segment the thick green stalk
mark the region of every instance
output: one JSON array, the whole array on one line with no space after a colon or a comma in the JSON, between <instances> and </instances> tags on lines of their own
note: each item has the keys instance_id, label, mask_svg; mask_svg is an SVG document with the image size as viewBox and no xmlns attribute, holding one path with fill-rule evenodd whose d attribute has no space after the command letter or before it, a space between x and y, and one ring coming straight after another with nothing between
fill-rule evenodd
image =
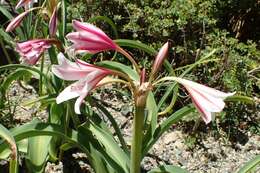
<instances>
[{"instance_id":1,"label":"thick green stalk","mask_svg":"<svg viewBox=\"0 0 260 173\"><path fill-rule=\"evenodd\" d=\"M140 173L141 168L142 144L143 130L144 118L145 114L144 113L145 107L143 106L136 106L136 108L133 123L133 135L131 149L131 162L130 173Z\"/></svg>"},{"instance_id":2,"label":"thick green stalk","mask_svg":"<svg viewBox=\"0 0 260 173\"><path fill-rule=\"evenodd\" d=\"M43 94L43 77L44 76L40 75L40 79L39 83L40 81L39 86L39 95L42 96ZM41 60L40 69L41 73L43 73L44 65L44 56L43 54Z\"/></svg>"}]
</instances>

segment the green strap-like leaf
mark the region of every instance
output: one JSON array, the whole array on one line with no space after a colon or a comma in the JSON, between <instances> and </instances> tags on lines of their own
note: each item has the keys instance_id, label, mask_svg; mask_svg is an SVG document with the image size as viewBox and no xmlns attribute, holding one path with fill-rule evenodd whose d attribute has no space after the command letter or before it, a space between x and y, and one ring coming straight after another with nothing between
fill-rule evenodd
<instances>
[{"instance_id":1,"label":"green strap-like leaf","mask_svg":"<svg viewBox=\"0 0 260 173\"><path fill-rule=\"evenodd\" d=\"M117 62L111 61L100 61L102 62L98 62L97 65L110 69L119 71L124 73L128 75L131 79L135 81L139 81L139 76L136 71L135 71L128 66L125 65Z\"/></svg>"},{"instance_id":2,"label":"green strap-like leaf","mask_svg":"<svg viewBox=\"0 0 260 173\"><path fill-rule=\"evenodd\" d=\"M38 123L34 121L15 128L11 130L12 135L16 141L19 141L26 138L37 136L57 136L62 138L66 141L73 144L83 150L87 155L92 166L97 164L93 163L95 155L91 154L91 150L95 150L100 153L105 162L111 167L118 173L128 172L127 168L129 163L129 158L117 144L112 140L110 138L107 134L96 126L91 124L90 128L83 127L79 127L77 131L71 129L67 129L67 135L65 135L63 127L55 124L47 123ZM4 145L4 141L0 141L0 151L4 150L8 146ZM94 131L94 133L91 132ZM98 136L98 141L97 139Z\"/></svg>"},{"instance_id":3,"label":"green strap-like leaf","mask_svg":"<svg viewBox=\"0 0 260 173\"><path fill-rule=\"evenodd\" d=\"M31 73L36 73L43 77L43 79L44 77L46 81L50 83L48 84L52 84L50 85L53 86L55 85L50 81L48 76L44 73L42 72L38 69L37 68L26 65L20 64L10 64L8 65L0 66L0 71L4 70L19 69L19 68L25 70L26 70Z\"/></svg>"},{"instance_id":4,"label":"green strap-like leaf","mask_svg":"<svg viewBox=\"0 0 260 173\"><path fill-rule=\"evenodd\" d=\"M6 77L5 78L4 82L2 84L2 88L5 90L3 91L7 90L12 82L19 79L21 77L25 75L31 74L28 70L20 69L17 70L10 74Z\"/></svg>"},{"instance_id":5,"label":"green strap-like leaf","mask_svg":"<svg viewBox=\"0 0 260 173\"><path fill-rule=\"evenodd\" d=\"M15 140L13 136L9 131L9 130L4 127L4 126L0 124L0 136L3 140L3 142L7 142L7 143L10 148L11 152L11 156L9 170L10 173L17 173L18 171L18 153L16 144Z\"/></svg>"},{"instance_id":6,"label":"green strap-like leaf","mask_svg":"<svg viewBox=\"0 0 260 173\"><path fill-rule=\"evenodd\" d=\"M94 102L97 108L98 109L103 112L105 116L109 119L110 122L113 127L122 147L125 152L125 153L129 154L129 152L125 141L122 134L120 129L112 114L102 105L97 102L97 101L93 99L92 101Z\"/></svg>"},{"instance_id":7,"label":"green strap-like leaf","mask_svg":"<svg viewBox=\"0 0 260 173\"><path fill-rule=\"evenodd\" d=\"M254 99L250 97L246 96L238 95L234 95L236 96L231 96L225 99L225 101L237 102L238 101L250 104L255 104Z\"/></svg>"},{"instance_id":8,"label":"green strap-like leaf","mask_svg":"<svg viewBox=\"0 0 260 173\"><path fill-rule=\"evenodd\" d=\"M7 43L13 46L16 44L14 43L12 37L1 28L0 29L0 34Z\"/></svg>"},{"instance_id":9,"label":"green strap-like leaf","mask_svg":"<svg viewBox=\"0 0 260 173\"><path fill-rule=\"evenodd\" d=\"M146 143L152 138L156 128L157 124L158 109L156 104L154 96L152 92L149 92L148 96L147 97L146 106L147 116L145 121L144 130L147 132L144 135L143 141L144 145Z\"/></svg>"},{"instance_id":10,"label":"green strap-like leaf","mask_svg":"<svg viewBox=\"0 0 260 173\"><path fill-rule=\"evenodd\" d=\"M157 52L156 50L149 46L145 44L138 41L125 39L118 39L114 41L119 45L123 47L129 47L138 49L142 50L147 53L151 55L155 55Z\"/></svg>"},{"instance_id":11,"label":"green strap-like leaf","mask_svg":"<svg viewBox=\"0 0 260 173\"><path fill-rule=\"evenodd\" d=\"M50 136L36 136L34 137L30 137L29 139L27 153L27 158L26 160L31 171L35 173L42 173L44 170L48 156L49 146L48 148L51 138Z\"/></svg>"},{"instance_id":12,"label":"green strap-like leaf","mask_svg":"<svg viewBox=\"0 0 260 173\"><path fill-rule=\"evenodd\" d=\"M257 155L256 157L249 161L241 168L236 172L239 173L251 173L251 170L252 172L254 168L258 165L260 165L260 155Z\"/></svg>"},{"instance_id":13,"label":"green strap-like leaf","mask_svg":"<svg viewBox=\"0 0 260 173\"><path fill-rule=\"evenodd\" d=\"M124 169L124 172L128 172L129 170L129 165L130 161L129 157L118 145L112 136L110 135L105 131L99 127L92 123L88 124L83 125L85 126L81 126L84 127L92 132L98 140L100 142L101 142L105 149L107 154L114 158L118 164Z\"/></svg>"}]
</instances>

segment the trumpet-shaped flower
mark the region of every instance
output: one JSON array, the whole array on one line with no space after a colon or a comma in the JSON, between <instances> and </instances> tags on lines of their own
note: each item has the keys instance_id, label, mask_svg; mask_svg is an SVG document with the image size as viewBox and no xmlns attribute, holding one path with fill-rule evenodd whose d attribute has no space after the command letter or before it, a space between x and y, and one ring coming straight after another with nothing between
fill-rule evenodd
<instances>
[{"instance_id":1,"label":"trumpet-shaped flower","mask_svg":"<svg viewBox=\"0 0 260 173\"><path fill-rule=\"evenodd\" d=\"M59 65L53 65L52 68L52 72L57 76L62 79L72 81L78 80L74 83L65 88L58 96L56 99L56 101L58 104L71 99L78 97L75 103L74 108L75 112L80 115L80 106L82 103L84 99L89 93L91 90L95 88L102 79L108 75L113 73L112 71L89 64L80 60L77 60L77 63L72 62L66 59L62 53L61 52L58 56Z\"/></svg>"},{"instance_id":2,"label":"trumpet-shaped flower","mask_svg":"<svg viewBox=\"0 0 260 173\"><path fill-rule=\"evenodd\" d=\"M201 113L202 117L206 124L208 124L212 119L211 112L220 112L224 109L225 104L223 100L227 97L234 95L236 93L225 93L209 87L199 84L195 82L180 78L174 77L174 80L178 82L184 86L187 90L188 91L195 106L200 113Z\"/></svg>"},{"instance_id":3,"label":"trumpet-shaped flower","mask_svg":"<svg viewBox=\"0 0 260 173\"><path fill-rule=\"evenodd\" d=\"M107 50L115 50L117 49L117 45L100 29L93 25L88 23L84 23L74 20L72 21L73 27L77 32L74 32L70 33L66 36L70 41L74 43L71 48L77 52L81 52L96 53Z\"/></svg>"},{"instance_id":4,"label":"trumpet-shaped flower","mask_svg":"<svg viewBox=\"0 0 260 173\"><path fill-rule=\"evenodd\" d=\"M51 44L52 44L50 40L44 39L37 39L33 40L30 40L25 42L19 43L17 43L16 48L16 50L20 55L22 57L24 62L28 64L32 65L36 64L42 54L46 49L50 48Z\"/></svg>"},{"instance_id":5,"label":"trumpet-shaped flower","mask_svg":"<svg viewBox=\"0 0 260 173\"><path fill-rule=\"evenodd\" d=\"M57 7L56 7L53 12L49 22L49 32L51 37L55 36L57 29Z\"/></svg>"}]
</instances>

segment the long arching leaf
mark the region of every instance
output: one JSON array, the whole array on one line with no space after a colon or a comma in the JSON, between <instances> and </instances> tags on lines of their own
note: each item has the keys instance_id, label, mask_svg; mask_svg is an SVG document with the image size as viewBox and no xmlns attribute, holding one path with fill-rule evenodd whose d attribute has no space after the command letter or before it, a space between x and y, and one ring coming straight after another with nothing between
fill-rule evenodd
<instances>
[{"instance_id":1,"label":"long arching leaf","mask_svg":"<svg viewBox=\"0 0 260 173\"><path fill-rule=\"evenodd\" d=\"M17 173L18 171L18 153L16 144L15 140L13 136L5 127L0 124L0 136L3 140L4 144L6 142L8 145L11 151L11 156L9 170L10 173Z\"/></svg>"},{"instance_id":2,"label":"long arching leaf","mask_svg":"<svg viewBox=\"0 0 260 173\"><path fill-rule=\"evenodd\" d=\"M249 161L244 165L243 166L243 167L239 169L237 173L249 173L258 165L260 165L260 155L257 155L256 157Z\"/></svg>"}]
</instances>

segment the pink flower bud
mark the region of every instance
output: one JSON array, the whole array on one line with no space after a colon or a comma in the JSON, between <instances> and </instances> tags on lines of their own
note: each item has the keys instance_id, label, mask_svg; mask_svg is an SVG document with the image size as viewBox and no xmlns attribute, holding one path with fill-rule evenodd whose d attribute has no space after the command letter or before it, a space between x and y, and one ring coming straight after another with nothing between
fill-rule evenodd
<instances>
[{"instance_id":1,"label":"pink flower bud","mask_svg":"<svg viewBox=\"0 0 260 173\"><path fill-rule=\"evenodd\" d=\"M70 33L66 36L70 41L74 43L71 48L75 50L77 52L82 52L95 53L107 50L115 50L117 49L117 45L100 29L93 25L88 23L83 23L75 20L71 23L73 23L73 28L78 32L74 32Z\"/></svg>"},{"instance_id":2,"label":"pink flower bud","mask_svg":"<svg viewBox=\"0 0 260 173\"><path fill-rule=\"evenodd\" d=\"M165 58L167 57L169 48L169 42L166 42L162 47L156 57L152 67L151 75L150 79L154 78L156 73L158 72L162 65Z\"/></svg>"},{"instance_id":3,"label":"pink flower bud","mask_svg":"<svg viewBox=\"0 0 260 173\"><path fill-rule=\"evenodd\" d=\"M12 20L9 24L6 29L6 32L10 32L20 25L20 24L22 20L30 11L26 11L20 14L16 17L13 19Z\"/></svg>"},{"instance_id":4,"label":"pink flower bud","mask_svg":"<svg viewBox=\"0 0 260 173\"><path fill-rule=\"evenodd\" d=\"M57 16L57 7L56 7L53 12L49 22L49 33L51 37L55 36L57 29L57 21L58 23Z\"/></svg>"}]
</instances>

